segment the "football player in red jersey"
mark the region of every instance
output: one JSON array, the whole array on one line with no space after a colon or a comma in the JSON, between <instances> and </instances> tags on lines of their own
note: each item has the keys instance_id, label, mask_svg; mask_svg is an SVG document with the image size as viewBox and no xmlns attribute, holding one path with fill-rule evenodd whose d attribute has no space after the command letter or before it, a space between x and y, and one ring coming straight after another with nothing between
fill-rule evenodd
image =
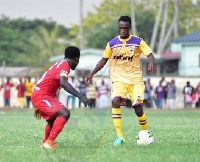
<instances>
[{"instance_id":1,"label":"football player in red jersey","mask_svg":"<svg viewBox=\"0 0 200 162\"><path fill-rule=\"evenodd\" d=\"M75 70L79 62L80 55L80 51L77 47L71 46L65 49L65 56L64 60L58 62L51 66L42 76L35 86L31 98L32 102L35 107L35 111L34 115L36 119L41 119L41 115L47 122L46 128L45 129L45 133L42 145L42 147L50 149L56 149L55 140L56 138L62 130L65 124L70 117L70 111L61 103L55 98L57 92L60 86L66 91L77 97L87 106L91 107L92 103L89 99L74 89L68 81L68 76L70 72L70 69Z\"/></svg>"}]
</instances>

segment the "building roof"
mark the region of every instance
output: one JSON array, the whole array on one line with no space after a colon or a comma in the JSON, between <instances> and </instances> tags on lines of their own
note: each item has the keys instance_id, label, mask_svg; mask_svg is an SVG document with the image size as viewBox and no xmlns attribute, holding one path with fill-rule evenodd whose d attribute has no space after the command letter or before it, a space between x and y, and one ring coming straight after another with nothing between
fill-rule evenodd
<instances>
[{"instance_id":1,"label":"building roof","mask_svg":"<svg viewBox=\"0 0 200 162\"><path fill-rule=\"evenodd\" d=\"M174 43L191 42L189 43L199 42L200 44L200 30L197 31L192 33L181 37L172 41Z\"/></svg>"},{"instance_id":2,"label":"building roof","mask_svg":"<svg viewBox=\"0 0 200 162\"><path fill-rule=\"evenodd\" d=\"M169 60L180 59L181 55L180 53L175 53L168 51L164 51L166 52L162 55L162 59L167 60Z\"/></svg>"},{"instance_id":3,"label":"building roof","mask_svg":"<svg viewBox=\"0 0 200 162\"><path fill-rule=\"evenodd\" d=\"M26 67L3 67L5 68L1 67L0 70L0 77L17 77L21 76L22 77L27 76L31 76L35 75L35 72L33 72L37 69Z\"/></svg>"}]
</instances>

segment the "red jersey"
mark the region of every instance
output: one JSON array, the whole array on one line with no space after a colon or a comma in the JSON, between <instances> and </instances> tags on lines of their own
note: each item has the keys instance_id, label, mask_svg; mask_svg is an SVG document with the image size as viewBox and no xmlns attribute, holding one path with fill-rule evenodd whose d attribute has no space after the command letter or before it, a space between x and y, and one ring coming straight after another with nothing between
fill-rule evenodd
<instances>
[{"instance_id":1,"label":"red jersey","mask_svg":"<svg viewBox=\"0 0 200 162\"><path fill-rule=\"evenodd\" d=\"M64 76L67 77L70 72L70 66L69 66L67 61L65 60L61 60L63 61L60 61L51 66L42 76L35 86L33 93L35 93L44 95L48 95L52 97L55 97L58 90L60 86L60 76Z\"/></svg>"},{"instance_id":2,"label":"red jersey","mask_svg":"<svg viewBox=\"0 0 200 162\"><path fill-rule=\"evenodd\" d=\"M12 89L13 84L9 83L4 83L3 88L4 86L4 96L6 99L10 99L11 87Z\"/></svg>"},{"instance_id":3,"label":"red jersey","mask_svg":"<svg viewBox=\"0 0 200 162\"><path fill-rule=\"evenodd\" d=\"M25 93L26 87L24 83L20 83L17 87L18 91L18 97L24 97L25 95Z\"/></svg>"}]
</instances>

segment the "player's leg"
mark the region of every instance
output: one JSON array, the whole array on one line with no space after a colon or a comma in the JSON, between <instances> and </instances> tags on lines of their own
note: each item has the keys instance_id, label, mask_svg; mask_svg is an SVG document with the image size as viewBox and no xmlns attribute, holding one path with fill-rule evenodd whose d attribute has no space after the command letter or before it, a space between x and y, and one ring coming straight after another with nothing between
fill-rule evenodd
<instances>
[{"instance_id":1,"label":"player's leg","mask_svg":"<svg viewBox=\"0 0 200 162\"><path fill-rule=\"evenodd\" d=\"M113 83L112 88L112 92L111 96L112 100L112 114L114 125L116 129L117 135L117 137L114 143L114 145L120 145L124 143L125 142L122 131L122 126L121 111L120 107L123 100L123 98L124 100L127 94L126 89L126 87L122 84L124 83L115 82L117 83Z\"/></svg>"},{"instance_id":2,"label":"player's leg","mask_svg":"<svg viewBox=\"0 0 200 162\"><path fill-rule=\"evenodd\" d=\"M48 124L46 127L48 130L51 129L49 134L48 138L43 145L44 148L52 149L56 149L55 140L62 130L70 117L70 111L66 108L62 108L64 109L60 109L56 114L55 117L56 117L55 121L53 121L52 129L51 127L52 126Z\"/></svg>"},{"instance_id":3,"label":"player's leg","mask_svg":"<svg viewBox=\"0 0 200 162\"><path fill-rule=\"evenodd\" d=\"M144 86L143 82L139 82L141 83L137 83L133 85L130 85L129 90L129 94L132 102L132 106L135 110L136 115L138 116L139 124L140 124L140 128L143 130L147 130L147 119L145 114L143 110L143 106L144 94L144 90L145 86Z\"/></svg>"},{"instance_id":4,"label":"player's leg","mask_svg":"<svg viewBox=\"0 0 200 162\"><path fill-rule=\"evenodd\" d=\"M43 145L45 148L54 149L56 148L55 142L54 141L59 134L62 130L65 124L68 120L70 116L70 111L61 103L57 100L49 96L37 96L36 101L40 100L42 102L37 103L33 101L33 103L36 103L35 105L40 111L41 116L46 120L49 121L48 124L45 129L45 133L48 138ZM55 120L53 119L54 117L55 119ZM50 130L50 135L49 133Z\"/></svg>"},{"instance_id":5,"label":"player's leg","mask_svg":"<svg viewBox=\"0 0 200 162\"><path fill-rule=\"evenodd\" d=\"M60 110L56 113L56 118L54 122L49 136L48 139L54 141L57 137L64 127L65 123L67 122L70 117L70 111L66 108L64 108Z\"/></svg>"},{"instance_id":6,"label":"player's leg","mask_svg":"<svg viewBox=\"0 0 200 162\"><path fill-rule=\"evenodd\" d=\"M135 107L134 105L135 112L138 117L139 122L141 130L147 130L147 118L145 113L144 113L142 105L136 105Z\"/></svg>"},{"instance_id":7,"label":"player's leg","mask_svg":"<svg viewBox=\"0 0 200 162\"><path fill-rule=\"evenodd\" d=\"M45 132L44 136L43 143L45 143L49 136L52 128L53 126L54 120L55 122L56 117L52 117L54 118L47 120L47 123L45 128Z\"/></svg>"}]
</instances>

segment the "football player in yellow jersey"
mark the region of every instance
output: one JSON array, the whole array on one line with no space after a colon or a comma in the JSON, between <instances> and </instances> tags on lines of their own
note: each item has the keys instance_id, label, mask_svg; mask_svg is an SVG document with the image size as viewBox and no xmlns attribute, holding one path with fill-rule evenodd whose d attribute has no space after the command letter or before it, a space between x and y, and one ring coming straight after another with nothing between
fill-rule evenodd
<instances>
[{"instance_id":1,"label":"football player in yellow jersey","mask_svg":"<svg viewBox=\"0 0 200 162\"><path fill-rule=\"evenodd\" d=\"M138 117L139 122L141 130L147 131L147 123L146 116L143 110L144 90L144 85L143 81L142 72L140 69L140 57L141 53L148 57L149 64L148 69L151 74L156 74L156 69L154 63L154 57L151 48L146 44L144 40L136 36L130 34L129 32L131 29L131 18L127 16L121 16L118 21L118 26L119 34L120 35L109 41L104 52L103 57L92 71L86 78L87 84L97 72L102 69L110 58L110 76L112 80L112 88L111 92L112 104L112 114L114 123L117 133L117 137L113 145L119 145L124 144L125 140L123 136L121 122L121 111L120 106L123 104L128 92L132 103L132 106L135 110L135 112Z\"/></svg>"}]
</instances>

